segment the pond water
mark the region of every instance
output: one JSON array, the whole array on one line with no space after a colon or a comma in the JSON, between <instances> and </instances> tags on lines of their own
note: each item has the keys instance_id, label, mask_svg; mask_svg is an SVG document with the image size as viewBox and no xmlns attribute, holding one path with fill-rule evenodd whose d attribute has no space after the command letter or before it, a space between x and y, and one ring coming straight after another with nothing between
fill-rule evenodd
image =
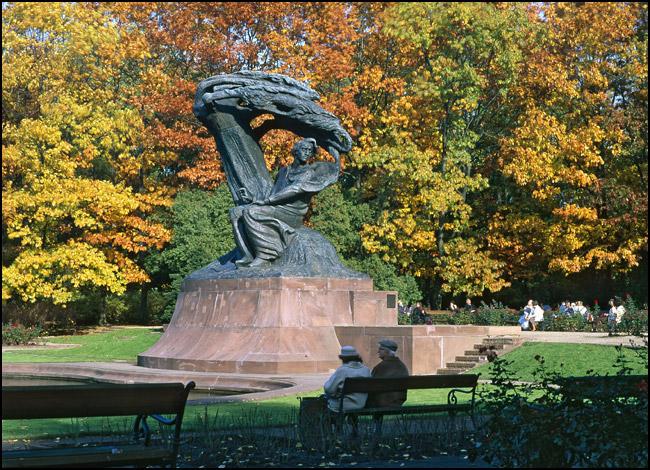
<instances>
[{"instance_id":1,"label":"pond water","mask_svg":"<svg viewBox=\"0 0 650 470\"><path fill-rule=\"evenodd\" d=\"M57 377L40 377L12 375L10 376L2 375L2 386L28 386L51 385L78 385L98 383L106 383L90 379L63 378ZM223 389L197 389L190 391L188 400L197 400L225 396L239 395L252 392L239 390Z\"/></svg>"}]
</instances>

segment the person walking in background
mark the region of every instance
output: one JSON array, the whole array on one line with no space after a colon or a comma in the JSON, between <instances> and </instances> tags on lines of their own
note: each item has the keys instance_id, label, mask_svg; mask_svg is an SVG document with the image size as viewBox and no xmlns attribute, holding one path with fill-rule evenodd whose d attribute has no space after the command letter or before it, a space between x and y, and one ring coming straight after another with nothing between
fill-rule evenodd
<instances>
[{"instance_id":1,"label":"person walking in background","mask_svg":"<svg viewBox=\"0 0 650 470\"><path fill-rule=\"evenodd\" d=\"M533 301L531 298L527 303L523 310L523 321L524 322L520 321L520 325L526 325L526 331L534 331L534 319L533 310L534 312L533 305Z\"/></svg>"},{"instance_id":2,"label":"person walking in background","mask_svg":"<svg viewBox=\"0 0 650 470\"><path fill-rule=\"evenodd\" d=\"M519 318L518 322L521 328L521 331L529 331L530 329L530 323L528 319L527 318L526 313L522 312Z\"/></svg>"},{"instance_id":3,"label":"person walking in background","mask_svg":"<svg viewBox=\"0 0 650 470\"><path fill-rule=\"evenodd\" d=\"M411 317L413 326L414 325L421 325L425 324L426 316L426 315L422 306L420 302L417 302L415 308L414 307Z\"/></svg>"},{"instance_id":4,"label":"person walking in background","mask_svg":"<svg viewBox=\"0 0 650 470\"><path fill-rule=\"evenodd\" d=\"M475 307L472 303L471 299L467 298L466 301L464 308L467 313L472 313L476 312L476 308Z\"/></svg>"},{"instance_id":5,"label":"person walking in background","mask_svg":"<svg viewBox=\"0 0 650 470\"><path fill-rule=\"evenodd\" d=\"M608 318L607 316L608 326L608 336L612 336L612 335L616 334L617 326L617 310L614 299L610 299L608 304L610 308L608 312Z\"/></svg>"},{"instance_id":6,"label":"person walking in background","mask_svg":"<svg viewBox=\"0 0 650 470\"><path fill-rule=\"evenodd\" d=\"M450 303L450 309L452 313L456 313L458 310L458 306L454 303L453 299Z\"/></svg>"},{"instance_id":7,"label":"person walking in background","mask_svg":"<svg viewBox=\"0 0 650 470\"><path fill-rule=\"evenodd\" d=\"M539 327L540 330L543 326L544 316L544 310L539 304L536 300L533 303L533 314L535 329L534 327L535 332Z\"/></svg>"},{"instance_id":8,"label":"person walking in background","mask_svg":"<svg viewBox=\"0 0 650 470\"><path fill-rule=\"evenodd\" d=\"M611 298L609 302L610 309L608 313L608 329L609 331L608 336L616 335L618 332L618 327L621 322L626 311L621 302L619 300L618 302Z\"/></svg>"}]
</instances>

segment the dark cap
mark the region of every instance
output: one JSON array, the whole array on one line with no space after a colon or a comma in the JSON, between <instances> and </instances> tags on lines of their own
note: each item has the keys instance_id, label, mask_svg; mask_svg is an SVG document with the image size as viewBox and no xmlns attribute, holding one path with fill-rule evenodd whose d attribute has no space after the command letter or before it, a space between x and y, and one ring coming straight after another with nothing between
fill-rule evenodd
<instances>
[{"instance_id":1,"label":"dark cap","mask_svg":"<svg viewBox=\"0 0 650 470\"><path fill-rule=\"evenodd\" d=\"M379 346L382 348L387 349L393 351L397 351L398 347L397 343L391 340L387 339L383 339L379 341Z\"/></svg>"}]
</instances>

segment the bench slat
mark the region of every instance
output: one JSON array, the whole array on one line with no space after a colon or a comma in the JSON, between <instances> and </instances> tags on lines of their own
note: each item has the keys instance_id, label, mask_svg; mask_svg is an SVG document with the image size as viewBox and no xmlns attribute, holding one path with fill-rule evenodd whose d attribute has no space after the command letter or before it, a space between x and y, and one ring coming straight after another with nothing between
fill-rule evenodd
<instances>
[{"instance_id":1,"label":"bench slat","mask_svg":"<svg viewBox=\"0 0 650 470\"><path fill-rule=\"evenodd\" d=\"M452 405L446 404L442 404L438 405L426 405L378 408L365 408L358 410L354 410L346 411L345 414L367 415L378 414L415 414L431 412L467 411L472 409L472 404L466 404Z\"/></svg>"},{"instance_id":2,"label":"bench slat","mask_svg":"<svg viewBox=\"0 0 650 470\"><path fill-rule=\"evenodd\" d=\"M342 394L365 392L390 392L415 389L427 389L450 388L467 387L472 388L476 387L478 379L478 375L474 374L464 374L460 375L431 375L413 376L397 378L347 378L344 383Z\"/></svg>"},{"instance_id":3,"label":"bench slat","mask_svg":"<svg viewBox=\"0 0 650 470\"><path fill-rule=\"evenodd\" d=\"M185 400L184 386L180 383L166 383L162 384L101 384L62 386L2 387L2 419L24 419L103 416L122 416L146 414L163 414L176 413L184 406Z\"/></svg>"}]
</instances>

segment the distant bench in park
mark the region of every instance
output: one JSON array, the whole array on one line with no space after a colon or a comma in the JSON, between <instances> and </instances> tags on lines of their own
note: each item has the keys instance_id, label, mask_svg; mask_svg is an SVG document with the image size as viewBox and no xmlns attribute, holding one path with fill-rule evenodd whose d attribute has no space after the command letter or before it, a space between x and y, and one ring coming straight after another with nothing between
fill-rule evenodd
<instances>
[{"instance_id":1,"label":"distant bench in park","mask_svg":"<svg viewBox=\"0 0 650 470\"><path fill-rule=\"evenodd\" d=\"M556 380L560 393L567 399L581 402L585 401L640 398L645 395L646 399L648 392L648 375L621 375L619 376L597 376L569 377Z\"/></svg>"},{"instance_id":2,"label":"distant bench in park","mask_svg":"<svg viewBox=\"0 0 650 470\"><path fill-rule=\"evenodd\" d=\"M185 386L181 383L129 384L98 384L63 386L14 386L2 387L2 420L118 416L136 416L133 431L133 438L130 442L82 447L71 447L2 451L2 467L63 467L120 466L131 464L139 466L158 464L176 466L184 410L189 392L195 387L195 382L190 382ZM147 417L165 425L175 426L172 446L166 445L151 445L151 437ZM174 415L171 419L160 415Z\"/></svg>"}]
</instances>

